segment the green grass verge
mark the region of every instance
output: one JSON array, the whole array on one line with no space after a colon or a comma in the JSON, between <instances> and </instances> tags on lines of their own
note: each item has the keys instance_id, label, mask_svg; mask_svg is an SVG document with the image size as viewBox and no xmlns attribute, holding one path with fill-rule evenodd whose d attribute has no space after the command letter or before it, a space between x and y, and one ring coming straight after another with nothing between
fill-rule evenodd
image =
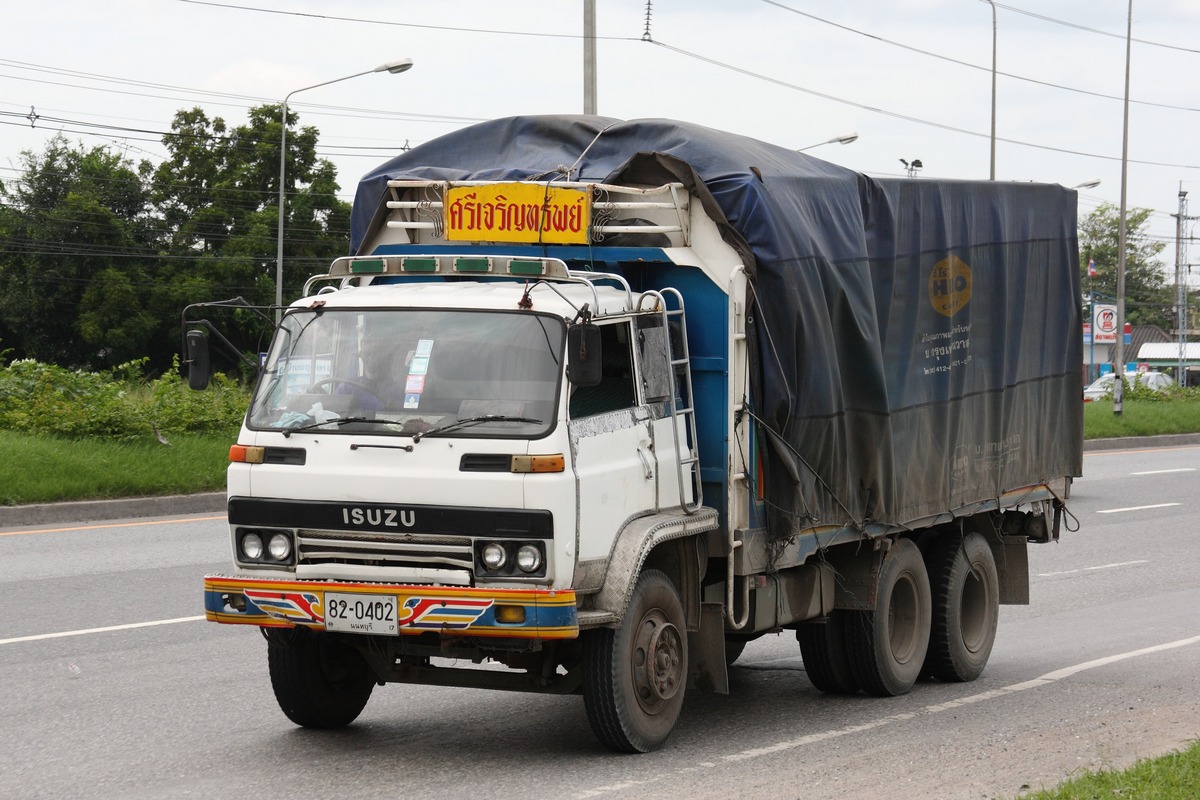
<instances>
[{"instance_id":1,"label":"green grass verge","mask_svg":"<svg viewBox=\"0 0 1200 800\"><path fill-rule=\"evenodd\" d=\"M5 505L191 493L224 489L229 448L235 438L225 435L172 435L168 447L151 440L119 442L93 438L69 438L0 431L0 449L6 455L0 462L0 505Z\"/></svg>"},{"instance_id":2,"label":"green grass verge","mask_svg":"<svg viewBox=\"0 0 1200 800\"><path fill-rule=\"evenodd\" d=\"M6 456L0 463L0 505L4 505L216 491L224 489L229 445L235 441L236 434L170 434L171 446L163 446L148 436L130 443L91 437L68 437L0 430L0 444ZM1113 416L1111 400L1084 404L1084 430L1087 439L1200 432L1200 397L1157 400L1127 399L1121 417Z\"/></svg>"},{"instance_id":3,"label":"green grass verge","mask_svg":"<svg viewBox=\"0 0 1200 800\"><path fill-rule=\"evenodd\" d=\"M1084 424L1085 438L1089 439L1188 433L1200 432L1200 396L1190 396L1170 399L1131 399L1123 402L1122 416L1114 416L1111 398L1084 404Z\"/></svg>"},{"instance_id":4,"label":"green grass verge","mask_svg":"<svg viewBox=\"0 0 1200 800\"><path fill-rule=\"evenodd\" d=\"M1195 742L1188 749L1159 758L1142 760L1125 771L1103 771L1080 776L1052 790L1045 790L1020 795L1020 800L1107 800L1111 798L1135 798L1139 800L1177 800L1200 797L1200 742Z\"/></svg>"}]
</instances>

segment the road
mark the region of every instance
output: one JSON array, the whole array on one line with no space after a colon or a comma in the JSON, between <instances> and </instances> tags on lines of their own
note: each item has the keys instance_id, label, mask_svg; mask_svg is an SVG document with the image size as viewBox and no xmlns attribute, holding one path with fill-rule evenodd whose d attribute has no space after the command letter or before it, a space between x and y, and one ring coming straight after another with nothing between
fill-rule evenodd
<instances>
[{"instance_id":1,"label":"road","mask_svg":"<svg viewBox=\"0 0 1200 800\"><path fill-rule=\"evenodd\" d=\"M245 796L259 798L629 798L646 796L701 798L1012 798L1025 787L1052 786L1078 771L1125 765L1181 746L1200 735L1200 525L1200 447L1170 449L1089 453L1069 505L1081 529L1064 532L1061 543L1031 547L1032 604L1002 607L1001 626L989 667L977 682L955 685L920 683L910 695L892 699L824 696L807 683L795 640L786 633L752 642L732 671L729 697L691 693L678 728L662 751L642 756L615 756L594 743L579 698L398 686L379 687L356 726L339 733L297 730L277 710L266 675L265 645L255 630L210 624L200 620L202 574L228 570L223 518L207 515L0 530L0 732L0 794L7 798L156 798Z\"/></svg>"}]
</instances>

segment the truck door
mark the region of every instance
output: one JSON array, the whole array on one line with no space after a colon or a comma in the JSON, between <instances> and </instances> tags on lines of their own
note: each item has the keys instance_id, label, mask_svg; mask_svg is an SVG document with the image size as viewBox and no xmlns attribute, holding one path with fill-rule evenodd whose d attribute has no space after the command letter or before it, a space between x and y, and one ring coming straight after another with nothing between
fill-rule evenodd
<instances>
[{"instance_id":1,"label":"truck door","mask_svg":"<svg viewBox=\"0 0 1200 800\"><path fill-rule=\"evenodd\" d=\"M633 331L628 319L600 324L603 378L597 387L575 387L569 400L570 429L575 451L575 468L579 489L579 560L606 558L614 536L628 519L656 508L656 464L652 446L651 416L647 406L640 405L633 355Z\"/></svg>"}]
</instances>

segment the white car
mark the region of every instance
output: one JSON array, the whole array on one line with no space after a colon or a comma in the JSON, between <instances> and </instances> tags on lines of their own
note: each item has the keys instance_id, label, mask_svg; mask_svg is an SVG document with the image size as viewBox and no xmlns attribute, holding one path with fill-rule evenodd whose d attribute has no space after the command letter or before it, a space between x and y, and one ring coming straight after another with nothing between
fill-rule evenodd
<instances>
[{"instance_id":1,"label":"white car","mask_svg":"<svg viewBox=\"0 0 1200 800\"><path fill-rule=\"evenodd\" d=\"M1136 383L1155 391L1163 391L1176 383L1169 374L1155 371L1143 371L1139 372L1125 372L1125 381L1132 386ZM1112 395L1114 380L1112 372L1101 376L1089 386L1084 389L1083 398L1085 402L1097 400Z\"/></svg>"}]
</instances>

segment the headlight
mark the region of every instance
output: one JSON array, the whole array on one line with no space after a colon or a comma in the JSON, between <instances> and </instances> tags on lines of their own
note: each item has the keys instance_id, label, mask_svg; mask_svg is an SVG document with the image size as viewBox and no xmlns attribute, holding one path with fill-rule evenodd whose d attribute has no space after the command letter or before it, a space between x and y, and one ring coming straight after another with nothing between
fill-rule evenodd
<instances>
[{"instance_id":1,"label":"headlight","mask_svg":"<svg viewBox=\"0 0 1200 800\"><path fill-rule=\"evenodd\" d=\"M261 559L264 551L263 541L260 535L256 533L247 533L241 539L241 551L246 560L255 561Z\"/></svg>"},{"instance_id":2,"label":"headlight","mask_svg":"<svg viewBox=\"0 0 1200 800\"><path fill-rule=\"evenodd\" d=\"M517 566L524 572L529 573L535 572L541 567L542 561L542 555L537 545L527 544L519 548L516 557Z\"/></svg>"},{"instance_id":3,"label":"headlight","mask_svg":"<svg viewBox=\"0 0 1200 800\"><path fill-rule=\"evenodd\" d=\"M276 533L270 539L268 545L268 551L271 558L277 561L283 561L287 560L291 553L291 541L290 537L282 533Z\"/></svg>"},{"instance_id":4,"label":"headlight","mask_svg":"<svg viewBox=\"0 0 1200 800\"><path fill-rule=\"evenodd\" d=\"M496 543L489 543L484 546L481 555L481 559L484 566L490 570L497 570L503 567L507 559L507 555L505 549L502 544Z\"/></svg>"},{"instance_id":5,"label":"headlight","mask_svg":"<svg viewBox=\"0 0 1200 800\"><path fill-rule=\"evenodd\" d=\"M244 564L268 567L280 567L291 566L295 560L295 546L292 534L287 531L253 528L237 528L234 535L237 561Z\"/></svg>"}]
</instances>

